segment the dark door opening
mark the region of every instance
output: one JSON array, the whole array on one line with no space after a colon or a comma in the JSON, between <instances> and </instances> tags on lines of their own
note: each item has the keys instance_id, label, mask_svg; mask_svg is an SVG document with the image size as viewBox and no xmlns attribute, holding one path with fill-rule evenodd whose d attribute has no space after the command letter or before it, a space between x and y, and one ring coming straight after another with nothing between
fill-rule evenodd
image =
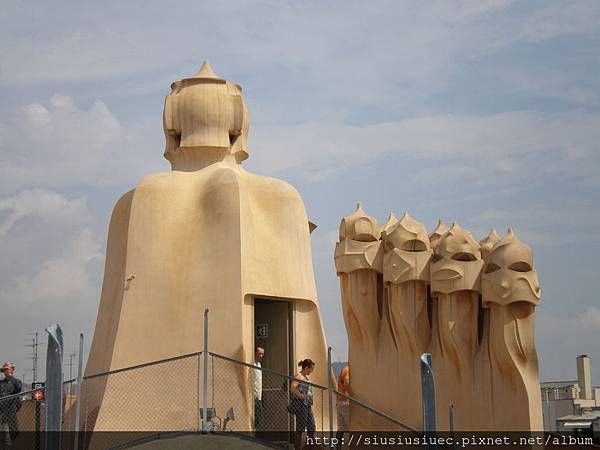
<instances>
[{"instance_id":1,"label":"dark door opening","mask_svg":"<svg viewBox=\"0 0 600 450\"><path fill-rule=\"evenodd\" d=\"M293 361L292 302L257 298L254 302L254 321L255 345L264 348L265 354L262 363L262 367L284 375L293 374ZM281 431L290 431L290 419L287 409L289 401L289 381L284 377L266 372L263 372L262 381L262 409L261 420L256 424L258 430Z\"/></svg>"}]
</instances>

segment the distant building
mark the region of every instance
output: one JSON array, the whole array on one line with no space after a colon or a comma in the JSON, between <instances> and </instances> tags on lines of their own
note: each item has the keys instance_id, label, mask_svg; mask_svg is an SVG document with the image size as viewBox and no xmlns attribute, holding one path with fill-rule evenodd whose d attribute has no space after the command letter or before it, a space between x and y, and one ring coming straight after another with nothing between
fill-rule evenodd
<instances>
[{"instance_id":1,"label":"distant building","mask_svg":"<svg viewBox=\"0 0 600 450\"><path fill-rule=\"evenodd\" d=\"M592 436L592 432L596 434L600 433L600 410L596 410L584 413L580 415L567 415L556 420L557 426L557 431L580 431L580 433Z\"/></svg>"},{"instance_id":2,"label":"distant building","mask_svg":"<svg viewBox=\"0 0 600 450\"><path fill-rule=\"evenodd\" d=\"M587 355L579 355L577 359L577 380L567 381L545 382L540 383L544 425L544 429L548 431L563 431L580 429L594 431L600 430L600 387L592 387L591 383L590 360Z\"/></svg>"}]
</instances>

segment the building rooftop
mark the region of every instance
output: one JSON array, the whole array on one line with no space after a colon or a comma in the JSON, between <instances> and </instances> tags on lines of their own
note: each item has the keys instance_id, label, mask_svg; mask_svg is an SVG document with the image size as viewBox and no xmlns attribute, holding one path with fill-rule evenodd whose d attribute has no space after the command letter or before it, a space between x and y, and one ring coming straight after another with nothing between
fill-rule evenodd
<instances>
[{"instance_id":1,"label":"building rooftop","mask_svg":"<svg viewBox=\"0 0 600 450\"><path fill-rule=\"evenodd\" d=\"M600 411L590 411L584 413L580 415L569 415L558 418L555 420L566 421L578 421L595 420L600 418Z\"/></svg>"},{"instance_id":2,"label":"building rooftop","mask_svg":"<svg viewBox=\"0 0 600 450\"><path fill-rule=\"evenodd\" d=\"M578 384L578 380L573 380L575 381L555 381L541 382L540 385L541 388L553 389L556 388L563 388L571 386Z\"/></svg>"}]
</instances>

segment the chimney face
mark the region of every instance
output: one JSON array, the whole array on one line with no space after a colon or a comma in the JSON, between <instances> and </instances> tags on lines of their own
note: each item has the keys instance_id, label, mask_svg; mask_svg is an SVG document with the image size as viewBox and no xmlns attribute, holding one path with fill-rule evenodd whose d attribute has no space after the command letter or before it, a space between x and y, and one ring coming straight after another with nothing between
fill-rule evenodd
<instances>
[{"instance_id":1,"label":"chimney face","mask_svg":"<svg viewBox=\"0 0 600 450\"><path fill-rule=\"evenodd\" d=\"M590 366L590 358L586 355L581 355L577 357L577 369L578 381L580 389L579 398L582 399L592 399L591 373Z\"/></svg>"}]
</instances>

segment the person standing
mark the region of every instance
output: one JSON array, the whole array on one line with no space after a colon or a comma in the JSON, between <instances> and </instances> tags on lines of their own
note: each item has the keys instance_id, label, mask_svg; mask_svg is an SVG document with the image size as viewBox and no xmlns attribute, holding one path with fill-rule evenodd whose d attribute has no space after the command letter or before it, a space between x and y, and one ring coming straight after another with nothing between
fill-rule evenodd
<instances>
[{"instance_id":1,"label":"person standing","mask_svg":"<svg viewBox=\"0 0 600 450\"><path fill-rule=\"evenodd\" d=\"M22 400L18 397L2 400L1 397L10 396L22 392L22 382L14 376L15 365L11 362L5 362L1 370L4 375L4 379L0 380L0 425L5 434L5 442L8 446L15 440L19 432L17 416L17 412L20 408Z\"/></svg>"},{"instance_id":2,"label":"person standing","mask_svg":"<svg viewBox=\"0 0 600 450\"><path fill-rule=\"evenodd\" d=\"M254 422L255 430L259 430L262 425L263 415L262 390L262 368L261 363L264 357L265 352L264 348L257 346L255 350L255 356L254 365L259 369L253 369L253 384L255 421Z\"/></svg>"},{"instance_id":3,"label":"person standing","mask_svg":"<svg viewBox=\"0 0 600 450\"><path fill-rule=\"evenodd\" d=\"M316 430L315 421L312 409L313 401L313 390L308 377L314 371L315 363L310 359L304 359L297 364L301 369L294 377L290 386L290 410L296 417L296 427L297 437L296 448L303 448L300 444L302 432L306 430L307 436L313 438Z\"/></svg>"},{"instance_id":4,"label":"person standing","mask_svg":"<svg viewBox=\"0 0 600 450\"><path fill-rule=\"evenodd\" d=\"M346 396L350 396L349 389L349 367L345 365L340 374L338 384L338 392L345 395L337 394L337 428L338 430L336 435L339 442L342 442L344 432L350 430L349 417L349 400Z\"/></svg>"}]
</instances>

